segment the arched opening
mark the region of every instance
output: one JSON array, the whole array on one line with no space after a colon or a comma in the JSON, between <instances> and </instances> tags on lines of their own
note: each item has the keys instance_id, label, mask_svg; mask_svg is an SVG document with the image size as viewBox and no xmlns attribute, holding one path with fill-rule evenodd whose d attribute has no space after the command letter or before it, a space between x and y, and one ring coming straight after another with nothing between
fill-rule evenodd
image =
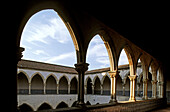
<instances>
[{"instance_id":1,"label":"arched opening","mask_svg":"<svg viewBox=\"0 0 170 112\"><path fill-rule=\"evenodd\" d=\"M17 87L18 94L28 94L29 92L29 85L28 80L25 74L21 72L19 73L17 79L18 77L17 81L18 81L17 85L18 89Z\"/></svg>"},{"instance_id":2,"label":"arched opening","mask_svg":"<svg viewBox=\"0 0 170 112\"><path fill-rule=\"evenodd\" d=\"M125 89L125 96L129 96L130 94L130 81L129 77L126 78ZM131 74L127 75L130 76L130 75Z\"/></svg>"},{"instance_id":3,"label":"arched opening","mask_svg":"<svg viewBox=\"0 0 170 112\"><path fill-rule=\"evenodd\" d=\"M70 86L71 86L70 89L70 94L77 94L77 90L78 86L77 87L78 82L75 76L71 81Z\"/></svg>"},{"instance_id":4,"label":"arched opening","mask_svg":"<svg viewBox=\"0 0 170 112\"><path fill-rule=\"evenodd\" d=\"M44 92L44 85L42 77L38 74L34 75L34 76L31 81L31 94L43 94Z\"/></svg>"},{"instance_id":5,"label":"arched opening","mask_svg":"<svg viewBox=\"0 0 170 112\"><path fill-rule=\"evenodd\" d=\"M57 107L56 106L56 110L58 108L67 108L69 106L64 102L60 102L62 103L59 103Z\"/></svg>"},{"instance_id":6,"label":"arched opening","mask_svg":"<svg viewBox=\"0 0 170 112\"><path fill-rule=\"evenodd\" d=\"M117 86L116 91L117 91L116 94L118 95L122 95L123 93L122 89L123 91L122 83L123 85L122 80L122 79L119 74L118 77L116 79Z\"/></svg>"},{"instance_id":7,"label":"arched opening","mask_svg":"<svg viewBox=\"0 0 170 112\"><path fill-rule=\"evenodd\" d=\"M110 67L109 58L106 47L105 46L104 41L101 39L100 34L99 36L98 34L94 36L89 44L87 52L87 62L90 64L89 69L89 70L96 69L105 68Z\"/></svg>"},{"instance_id":8,"label":"arched opening","mask_svg":"<svg viewBox=\"0 0 170 112\"><path fill-rule=\"evenodd\" d=\"M56 86L57 84L55 79L52 75L48 77L46 81L46 94L56 94L57 92L57 87Z\"/></svg>"},{"instance_id":9,"label":"arched opening","mask_svg":"<svg viewBox=\"0 0 170 112\"><path fill-rule=\"evenodd\" d=\"M87 83L87 94L92 94L92 82L91 78L88 78Z\"/></svg>"},{"instance_id":10,"label":"arched opening","mask_svg":"<svg viewBox=\"0 0 170 112\"><path fill-rule=\"evenodd\" d=\"M68 82L65 76L63 76L59 81L59 94L68 94Z\"/></svg>"},{"instance_id":11,"label":"arched opening","mask_svg":"<svg viewBox=\"0 0 170 112\"><path fill-rule=\"evenodd\" d=\"M101 83L99 78L98 77L95 79L94 86L94 94L99 94L97 95L101 94Z\"/></svg>"},{"instance_id":12,"label":"arched opening","mask_svg":"<svg viewBox=\"0 0 170 112\"><path fill-rule=\"evenodd\" d=\"M30 106L26 104L23 104L19 106L20 112L26 112L33 111L33 110Z\"/></svg>"},{"instance_id":13,"label":"arched opening","mask_svg":"<svg viewBox=\"0 0 170 112\"><path fill-rule=\"evenodd\" d=\"M52 107L48 104L46 103L42 103L44 104L41 104L37 110L45 110L52 109Z\"/></svg>"},{"instance_id":14,"label":"arched opening","mask_svg":"<svg viewBox=\"0 0 170 112\"><path fill-rule=\"evenodd\" d=\"M86 105L90 105L92 104L88 101L87 100Z\"/></svg>"},{"instance_id":15,"label":"arched opening","mask_svg":"<svg viewBox=\"0 0 170 112\"><path fill-rule=\"evenodd\" d=\"M103 95L110 95L110 87L111 83L110 78L106 75L103 82Z\"/></svg>"},{"instance_id":16,"label":"arched opening","mask_svg":"<svg viewBox=\"0 0 170 112\"><path fill-rule=\"evenodd\" d=\"M152 82L151 84L152 79L152 75L149 71L148 76L148 86L147 91L147 95L150 99L152 96Z\"/></svg>"}]
</instances>

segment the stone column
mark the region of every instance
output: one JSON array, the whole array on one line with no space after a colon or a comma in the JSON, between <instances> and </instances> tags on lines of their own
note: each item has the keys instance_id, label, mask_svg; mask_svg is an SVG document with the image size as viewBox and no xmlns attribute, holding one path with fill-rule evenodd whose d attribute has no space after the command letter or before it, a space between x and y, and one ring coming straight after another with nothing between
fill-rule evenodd
<instances>
[{"instance_id":1,"label":"stone column","mask_svg":"<svg viewBox=\"0 0 170 112\"><path fill-rule=\"evenodd\" d=\"M137 83L137 96L140 96L140 83Z\"/></svg>"},{"instance_id":2,"label":"stone column","mask_svg":"<svg viewBox=\"0 0 170 112\"><path fill-rule=\"evenodd\" d=\"M125 83L123 83L122 85L123 89L122 87L123 94L121 95L125 96Z\"/></svg>"},{"instance_id":3,"label":"stone column","mask_svg":"<svg viewBox=\"0 0 170 112\"><path fill-rule=\"evenodd\" d=\"M70 94L70 90L71 86L72 85L68 84L68 94Z\"/></svg>"},{"instance_id":4,"label":"stone column","mask_svg":"<svg viewBox=\"0 0 170 112\"><path fill-rule=\"evenodd\" d=\"M144 79L143 82L143 99L146 100L148 99L147 93L148 83L148 79Z\"/></svg>"},{"instance_id":5,"label":"stone column","mask_svg":"<svg viewBox=\"0 0 170 112\"><path fill-rule=\"evenodd\" d=\"M101 96L103 93L103 85L100 85L101 89Z\"/></svg>"},{"instance_id":6,"label":"stone column","mask_svg":"<svg viewBox=\"0 0 170 112\"><path fill-rule=\"evenodd\" d=\"M15 88L16 91L15 91L13 95L16 96L15 99L16 104L14 105L16 105L15 108L17 112L19 112L20 108L19 110L18 103L17 99L18 101L17 94L17 65L19 61L20 61L23 56L22 53L25 49L21 47L17 47L16 50L16 76L14 76L14 81L15 81L11 88ZM11 94L12 94L12 93L11 92Z\"/></svg>"},{"instance_id":7,"label":"stone column","mask_svg":"<svg viewBox=\"0 0 170 112\"><path fill-rule=\"evenodd\" d=\"M156 99L156 95L157 89L156 90L157 86L157 81L152 80L151 82L152 84L152 98L155 99Z\"/></svg>"},{"instance_id":8,"label":"stone column","mask_svg":"<svg viewBox=\"0 0 170 112\"><path fill-rule=\"evenodd\" d=\"M94 84L92 84L92 93L94 96L94 88L95 88Z\"/></svg>"},{"instance_id":9,"label":"stone column","mask_svg":"<svg viewBox=\"0 0 170 112\"><path fill-rule=\"evenodd\" d=\"M31 83L29 83L29 96L31 93Z\"/></svg>"},{"instance_id":10,"label":"stone column","mask_svg":"<svg viewBox=\"0 0 170 112\"><path fill-rule=\"evenodd\" d=\"M117 102L116 97L116 85L117 87L116 82L116 75L117 77L119 73L117 69L116 71L112 71L108 72L111 78L111 98L110 103Z\"/></svg>"},{"instance_id":11,"label":"stone column","mask_svg":"<svg viewBox=\"0 0 170 112\"><path fill-rule=\"evenodd\" d=\"M56 85L57 89L57 94L59 94L59 84Z\"/></svg>"},{"instance_id":12,"label":"stone column","mask_svg":"<svg viewBox=\"0 0 170 112\"><path fill-rule=\"evenodd\" d=\"M83 86L85 87L85 95L87 95L87 85Z\"/></svg>"},{"instance_id":13,"label":"stone column","mask_svg":"<svg viewBox=\"0 0 170 112\"><path fill-rule=\"evenodd\" d=\"M130 80L130 96L129 101L136 101L135 94L135 83L136 75L130 75L132 76L128 76Z\"/></svg>"},{"instance_id":14,"label":"stone column","mask_svg":"<svg viewBox=\"0 0 170 112\"><path fill-rule=\"evenodd\" d=\"M77 106L85 107L83 106L85 106L84 99L84 77L85 73L88 69L89 64L87 63L77 63L79 64L75 64L75 69L78 73L78 99Z\"/></svg>"},{"instance_id":15,"label":"stone column","mask_svg":"<svg viewBox=\"0 0 170 112\"><path fill-rule=\"evenodd\" d=\"M162 98L163 98L163 90L164 92L163 87L164 82L159 82L159 97Z\"/></svg>"},{"instance_id":16,"label":"stone column","mask_svg":"<svg viewBox=\"0 0 170 112\"><path fill-rule=\"evenodd\" d=\"M46 94L46 83L44 83L44 94Z\"/></svg>"}]
</instances>

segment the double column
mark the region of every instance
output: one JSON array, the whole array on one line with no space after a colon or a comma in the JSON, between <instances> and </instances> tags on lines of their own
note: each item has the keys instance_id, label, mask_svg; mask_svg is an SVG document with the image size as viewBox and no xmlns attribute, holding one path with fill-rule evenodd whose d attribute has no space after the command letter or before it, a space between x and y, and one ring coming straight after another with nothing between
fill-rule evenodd
<instances>
[{"instance_id":1,"label":"double column","mask_svg":"<svg viewBox=\"0 0 170 112\"><path fill-rule=\"evenodd\" d=\"M135 96L135 83L136 75L131 75L130 77L129 75L130 83L130 96L129 101L136 101Z\"/></svg>"},{"instance_id":2,"label":"double column","mask_svg":"<svg viewBox=\"0 0 170 112\"><path fill-rule=\"evenodd\" d=\"M116 78L119 74L119 71L117 70L113 71L110 71L108 72L111 78L111 98L110 103L117 102L116 97Z\"/></svg>"},{"instance_id":3,"label":"double column","mask_svg":"<svg viewBox=\"0 0 170 112\"><path fill-rule=\"evenodd\" d=\"M78 73L78 100L77 105L80 106L85 106L84 99L84 77L85 73L88 69L89 64L87 63L77 63L79 64L75 64L75 69Z\"/></svg>"}]
</instances>

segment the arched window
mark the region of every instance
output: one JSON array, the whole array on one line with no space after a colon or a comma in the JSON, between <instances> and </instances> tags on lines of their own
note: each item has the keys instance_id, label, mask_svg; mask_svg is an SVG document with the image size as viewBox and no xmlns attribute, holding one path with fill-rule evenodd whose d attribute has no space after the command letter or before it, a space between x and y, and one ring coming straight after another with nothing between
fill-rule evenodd
<instances>
[{"instance_id":1,"label":"arched window","mask_svg":"<svg viewBox=\"0 0 170 112\"><path fill-rule=\"evenodd\" d=\"M87 94L92 94L92 82L91 78L88 78L87 83Z\"/></svg>"},{"instance_id":2,"label":"arched window","mask_svg":"<svg viewBox=\"0 0 170 112\"><path fill-rule=\"evenodd\" d=\"M103 68L110 67L109 58L106 47L105 46L104 42L99 35L95 35L91 41L88 48L87 53L87 61L90 65L89 68L89 70Z\"/></svg>"},{"instance_id":3,"label":"arched window","mask_svg":"<svg viewBox=\"0 0 170 112\"><path fill-rule=\"evenodd\" d=\"M65 76L64 76L60 79L59 84L59 94L68 94L68 82Z\"/></svg>"},{"instance_id":4,"label":"arched window","mask_svg":"<svg viewBox=\"0 0 170 112\"><path fill-rule=\"evenodd\" d=\"M50 75L46 81L46 94L56 94L57 93L57 89L56 85L57 85L55 78L51 75L51 77Z\"/></svg>"},{"instance_id":5,"label":"arched window","mask_svg":"<svg viewBox=\"0 0 170 112\"><path fill-rule=\"evenodd\" d=\"M36 110L45 110L52 109L52 108L49 104L45 103L43 103L43 105L42 103L40 107L39 105L39 108Z\"/></svg>"},{"instance_id":6,"label":"arched window","mask_svg":"<svg viewBox=\"0 0 170 112\"><path fill-rule=\"evenodd\" d=\"M18 88L18 94L28 94L29 92L29 85L28 80L25 74L21 72L17 75L19 76L16 78L18 78L17 82L18 80L17 86L18 86L17 90Z\"/></svg>"},{"instance_id":7,"label":"arched window","mask_svg":"<svg viewBox=\"0 0 170 112\"><path fill-rule=\"evenodd\" d=\"M57 107L56 106L56 110L58 108L65 108L69 106L64 102L60 102L62 103L59 103Z\"/></svg>"},{"instance_id":8,"label":"arched window","mask_svg":"<svg viewBox=\"0 0 170 112\"><path fill-rule=\"evenodd\" d=\"M110 78L106 75L103 82L103 94L106 95L110 95L110 87L111 83Z\"/></svg>"},{"instance_id":9,"label":"arched window","mask_svg":"<svg viewBox=\"0 0 170 112\"><path fill-rule=\"evenodd\" d=\"M44 85L42 77L38 74L37 74L32 78L31 83L31 94L43 94L44 92Z\"/></svg>"},{"instance_id":10,"label":"arched window","mask_svg":"<svg viewBox=\"0 0 170 112\"><path fill-rule=\"evenodd\" d=\"M94 88L94 94L101 94L101 83L99 78L98 77L95 79Z\"/></svg>"},{"instance_id":11,"label":"arched window","mask_svg":"<svg viewBox=\"0 0 170 112\"><path fill-rule=\"evenodd\" d=\"M70 86L71 86L70 89L70 94L77 94L77 89L78 91L77 87L78 88L77 86L78 82L75 76L71 81Z\"/></svg>"}]
</instances>

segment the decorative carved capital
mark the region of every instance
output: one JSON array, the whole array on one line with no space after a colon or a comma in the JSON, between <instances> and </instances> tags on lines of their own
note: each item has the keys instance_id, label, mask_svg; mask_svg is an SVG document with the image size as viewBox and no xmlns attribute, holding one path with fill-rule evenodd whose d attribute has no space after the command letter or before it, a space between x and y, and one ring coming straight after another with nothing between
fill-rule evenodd
<instances>
[{"instance_id":1,"label":"decorative carved capital","mask_svg":"<svg viewBox=\"0 0 170 112\"><path fill-rule=\"evenodd\" d=\"M113 71L110 71L108 72L111 78L113 78L119 75L119 71L117 70Z\"/></svg>"},{"instance_id":2,"label":"decorative carved capital","mask_svg":"<svg viewBox=\"0 0 170 112\"><path fill-rule=\"evenodd\" d=\"M87 63L77 63L79 64L75 64L75 70L78 72L86 72L88 69L89 64Z\"/></svg>"},{"instance_id":3,"label":"decorative carved capital","mask_svg":"<svg viewBox=\"0 0 170 112\"><path fill-rule=\"evenodd\" d=\"M131 81L132 81L136 79L136 75L130 75L132 76L128 76Z\"/></svg>"},{"instance_id":4,"label":"decorative carved capital","mask_svg":"<svg viewBox=\"0 0 170 112\"><path fill-rule=\"evenodd\" d=\"M23 56L22 53L25 49L21 47L18 47L16 50L16 60L17 64L19 60L20 61Z\"/></svg>"}]
</instances>

